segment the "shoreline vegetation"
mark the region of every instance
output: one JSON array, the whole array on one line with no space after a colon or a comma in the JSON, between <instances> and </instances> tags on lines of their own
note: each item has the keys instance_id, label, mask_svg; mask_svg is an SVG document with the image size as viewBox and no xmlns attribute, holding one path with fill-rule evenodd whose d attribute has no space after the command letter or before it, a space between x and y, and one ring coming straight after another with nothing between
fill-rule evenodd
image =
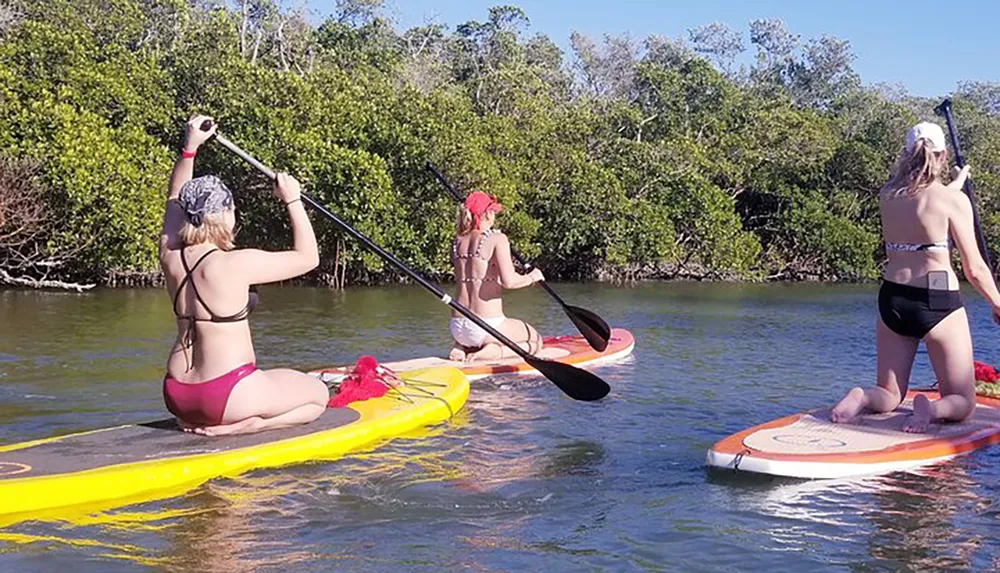
<instances>
[{"instance_id":1,"label":"shoreline vegetation","mask_svg":"<svg viewBox=\"0 0 1000 573\"><path fill-rule=\"evenodd\" d=\"M454 206L424 166L429 160L463 190L480 189L498 196L507 208L499 222L517 248L555 280L867 281L877 278L883 254L876 196L902 147L902 133L919 119L932 120L937 99L914 97L898 86L861 84L849 43L833 37L800 38L779 20L754 20L744 31L711 22L679 38L571 35L568 53L531 27L530 15L513 5L491 7L482 21L430 23L403 31L394 25L382 0L338 0L334 12L322 19L267 0L0 0L0 285L82 288L92 285L147 286L159 283L156 248L169 171L180 147L183 122L194 112L214 115L229 137L270 165L293 172L312 196L406 263L433 279L449 278ZM966 82L950 94L976 184L987 242L1000 238L996 190L1000 184L1000 84ZM201 150L196 173L220 175L236 193L240 246L283 248L290 239L282 211L270 196L269 183L211 144ZM307 281L333 287L402 281L401 277L325 221L315 218L323 262Z\"/></svg>"}]
</instances>

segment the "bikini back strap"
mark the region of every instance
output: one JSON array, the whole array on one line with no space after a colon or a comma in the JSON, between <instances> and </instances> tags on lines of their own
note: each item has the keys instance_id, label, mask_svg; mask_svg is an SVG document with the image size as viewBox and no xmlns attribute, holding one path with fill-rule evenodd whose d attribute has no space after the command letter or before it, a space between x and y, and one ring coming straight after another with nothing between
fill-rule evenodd
<instances>
[{"instance_id":1,"label":"bikini back strap","mask_svg":"<svg viewBox=\"0 0 1000 573\"><path fill-rule=\"evenodd\" d=\"M482 259L481 251L486 240L492 235L500 233L500 230L490 229L480 235L481 236L476 249L472 256L478 258Z\"/></svg>"},{"instance_id":2,"label":"bikini back strap","mask_svg":"<svg viewBox=\"0 0 1000 573\"><path fill-rule=\"evenodd\" d=\"M452 247L453 259L457 260L468 259L472 258L472 255L463 255L459 253L459 239L457 236L453 243Z\"/></svg>"},{"instance_id":3,"label":"bikini back strap","mask_svg":"<svg viewBox=\"0 0 1000 573\"><path fill-rule=\"evenodd\" d=\"M183 318L187 318L194 319L194 315L193 311L189 316L182 316L178 313L177 304L181 292L184 286L190 282L192 288L195 293L196 297L201 304L205 306L199 294L192 278L192 274L207 257L219 249L212 249L203 254L195 263L193 266L189 267L185 256L185 250L182 247L180 254L182 265L185 271L185 275L178 286L174 296L173 305L173 309L176 316Z\"/></svg>"}]
</instances>

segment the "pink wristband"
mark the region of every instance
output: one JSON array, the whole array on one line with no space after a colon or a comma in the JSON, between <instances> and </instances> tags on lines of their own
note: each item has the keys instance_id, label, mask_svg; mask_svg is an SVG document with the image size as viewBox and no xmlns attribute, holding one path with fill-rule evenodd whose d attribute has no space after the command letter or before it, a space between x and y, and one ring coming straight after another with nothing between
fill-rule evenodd
<instances>
[{"instance_id":1,"label":"pink wristband","mask_svg":"<svg viewBox=\"0 0 1000 573\"><path fill-rule=\"evenodd\" d=\"M196 149L195 151L189 151L186 149L182 149L181 156L186 159L193 158L196 156L197 153Z\"/></svg>"}]
</instances>

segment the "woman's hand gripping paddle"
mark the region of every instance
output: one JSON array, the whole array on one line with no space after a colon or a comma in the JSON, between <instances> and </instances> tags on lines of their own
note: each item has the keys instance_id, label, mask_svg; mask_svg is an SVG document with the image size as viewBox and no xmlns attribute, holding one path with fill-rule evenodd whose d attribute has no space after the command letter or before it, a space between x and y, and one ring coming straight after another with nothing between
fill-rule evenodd
<instances>
[{"instance_id":1,"label":"woman's hand gripping paddle","mask_svg":"<svg viewBox=\"0 0 1000 573\"><path fill-rule=\"evenodd\" d=\"M611 330L608 324L599 316L591 311L565 303L561 297L543 280L540 285L545 291L559 303L564 311L593 349L601 353L607 348L611 334ZM464 199L461 194L428 162L425 167L430 171L457 202L462 203ZM532 265L528 262L512 248L511 253L526 271L531 271Z\"/></svg>"},{"instance_id":2,"label":"woman's hand gripping paddle","mask_svg":"<svg viewBox=\"0 0 1000 573\"><path fill-rule=\"evenodd\" d=\"M971 203L973 212L973 219L977 242L981 254L988 267L993 271L994 269L987 244L981 226L977 204L970 179L966 179L963 188ZM958 167L962 168L966 166L965 158L961 150L951 111L951 99L946 99L934 109L934 113L939 116L944 117L946 121L950 138L955 155L955 160Z\"/></svg>"},{"instance_id":3,"label":"woman's hand gripping paddle","mask_svg":"<svg viewBox=\"0 0 1000 573\"><path fill-rule=\"evenodd\" d=\"M570 397L577 400L590 401L598 400L609 394L610 388L607 383L595 375L571 365L542 359L531 355L514 342L497 331L473 313L397 259L311 198L302 193L301 199L334 222L346 232L354 237L369 249L396 267L429 291L440 300L470 320L513 351ZM272 180L276 177L275 172L248 154L223 136L217 133L214 139ZM207 121L201 129L209 129L212 125Z\"/></svg>"}]
</instances>

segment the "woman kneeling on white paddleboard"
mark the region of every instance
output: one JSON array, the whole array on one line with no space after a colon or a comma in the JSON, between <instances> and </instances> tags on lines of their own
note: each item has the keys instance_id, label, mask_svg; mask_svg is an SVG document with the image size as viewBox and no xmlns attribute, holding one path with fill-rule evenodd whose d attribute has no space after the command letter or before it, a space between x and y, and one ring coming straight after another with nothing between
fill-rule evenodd
<instances>
[{"instance_id":1,"label":"woman kneeling on white paddleboard","mask_svg":"<svg viewBox=\"0 0 1000 573\"><path fill-rule=\"evenodd\" d=\"M178 335L167 362L163 391L166 405L186 429L205 435L248 433L307 423L319 417L328 405L329 391L319 379L290 369L257 370L248 319L257 304L257 294L249 291L250 286L294 278L318 266L318 248L313 229L300 198L300 184L288 174L278 174L274 194L287 208L294 239L294 249L276 253L252 249L233 250L235 215L233 195L217 177L208 176L192 179L194 158L199 146L215 133L215 125L207 132L199 128L208 117L197 116L187 123L185 147L172 172L159 252L160 262L177 321Z\"/></svg>"},{"instance_id":2,"label":"woman kneeling on white paddleboard","mask_svg":"<svg viewBox=\"0 0 1000 573\"><path fill-rule=\"evenodd\" d=\"M525 275L517 272L513 264L509 239L501 231L492 228L497 215L503 208L495 199L479 190L470 194L458 208L457 221L457 235L452 247L452 254L457 290L455 300L472 311L489 325L533 354L542 349L542 341L538 332L524 321L504 317L501 297L503 289L520 289L545 279L538 268ZM449 329L455 341L448 359L458 361L489 360L512 356L513 353L473 322L453 311Z\"/></svg>"},{"instance_id":3,"label":"woman kneeling on white paddleboard","mask_svg":"<svg viewBox=\"0 0 1000 573\"><path fill-rule=\"evenodd\" d=\"M971 415L975 406L975 386L972 345L968 320L959 291L959 282L950 262L949 235L958 248L965 276L978 292L991 303L994 320L1000 322L1000 297L989 267L978 250L971 201L960 189L970 173L965 167L950 184L944 185L938 176L948 162L944 133L938 125L923 122L908 131L904 152L890 180L880 191L880 207L887 260L878 297L879 315L876 328L877 358L877 388L853 388L831 411L832 422L848 422L864 410L886 412L894 410L906 394L913 362L920 340L924 342L938 381L942 398L931 403L923 394L914 398L912 419L904 430L923 433L932 420L963 421Z\"/></svg>"}]
</instances>

